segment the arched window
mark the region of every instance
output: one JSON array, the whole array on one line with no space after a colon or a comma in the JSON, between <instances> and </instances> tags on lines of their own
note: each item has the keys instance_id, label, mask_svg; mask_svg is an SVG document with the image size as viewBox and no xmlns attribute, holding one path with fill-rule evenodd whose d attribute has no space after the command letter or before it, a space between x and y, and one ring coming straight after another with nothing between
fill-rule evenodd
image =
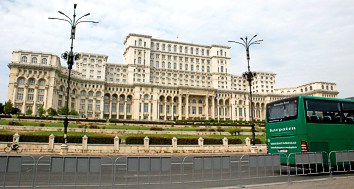
<instances>
[{"instance_id":1,"label":"arched window","mask_svg":"<svg viewBox=\"0 0 354 189\"><path fill-rule=\"evenodd\" d=\"M86 96L86 91L82 90L84 91L81 91L81 96Z\"/></svg>"},{"instance_id":2,"label":"arched window","mask_svg":"<svg viewBox=\"0 0 354 189\"><path fill-rule=\"evenodd\" d=\"M96 97L100 97L101 96L101 92L97 91L99 92L96 92Z\"/></svg>"},{"instance_id":3,"label":"arched window","mask_svg":"<svg viewBox=\"0 0 354 189\"><path fill-rule=\"evenodd\" d=\"M21 62L26 63L27 63L27 57L26 56L22 56L21 61Z\"/></svg>"},{"instance_id":4,"label":"arched window","mask_svg":"<svg viewBox=\"0 0 354 189\"><path fill-rule=\"evenodd\" d=\"M91 98L94 94L94 92L93 91L89 91L89 95Z\"/></svg>"},{"instance_id":5,"label":"arched window","mask_svg":"<svg viewBox=\"0 0 354 189\"><path fill-rule=\"evenodd\" d=\"M132 100L132 96L130 95L128 96L127 97L127 101L131 101Z\"/></svg>"},{"instance_id":6,"label":"arched window","mask_svg":"<svg viewBox=\"0 0 354 189\"><path fill-rule=\"evenodd\" d=\"M32 63L35 64L37 63L37 58L35 57L32 58Z\"/></svg>"},{"instance_id":7,"label":"arched window","mask_svg":"<svg viewBox=\"0 0 354 189\"><path fill-rule=\"evenodd\" d=\"M35 83L35 79L34 78L30 78L28 81L28 82L30 85L34 85Z\"/></svg>"},{"instance_id":8,"label":"arched window","mask_svg":"<svg viewBox=\"0 0 354 189\"><path fill-rule=\"evenodd\" d=\"M200 104L202 104L203 103L201 99L197 102Z\"/></svg>"},{"instance_id":9,"label":"arched window","mask_svg":"<svg viewBox=\"0 0 354 189\"><path fill-rule=\"evenodd\" d=\"M44 79L40 79L38 83L40 86L44 86L45 84L45 80Z\"/></svg>"},{"instance_id":10,"label":"arched window","mask_svg":"<svg viewBox=\"0 0 354 189\"><path fill-rule=\"evenodd\" d=\"M147 94L145 94L144 97L145 100L148 100L149 99L149 95Z\"/></svg>"},{"instance_id":11,"label":"arched window","mask_svg":"<svg viewBox=\"0 0 354 189\"><path fill-rule=\"evenodd\" d=\"M47 59L46 58L42 58L41 63L43 64L47 64Z\"/></svg>"},{"instance_id":12,"label":"arched window","mask_svg":"<svg viewBox=\"0 0 354 189\"><path fill-rule=\"evenodd\" d=\"M24 84L25 83L25 79L21 77L22 78L18 78L18 82L17 80L18 84Z\"/></svg>"},{"instance_id":13,"label":"arched window","mask_svg":"<svg viewBox=\"0 0 354 189\"><path fill-rule=\"evenodd\" d=\"M195 104L196 104L196 99L192 99L192 103Z\"/></svg>"},{"instance_id":14,"label":"arched window","mask_svg":"<svg viewBox=\"0 0 354 189\"><path fill-rule=\"evenodd\" d=\"M139 39L139 46L142 46L142 39Z\"/></svg>"},{"instance_id":15,"label":"arched window","mask_svg":"<svg viewBox=\"0 0 354 189\"><path fill-rule=\"evenodd\" d=\"M141 64L141 57L138 57L138 64Z\"/></svg>"}]
</instances>

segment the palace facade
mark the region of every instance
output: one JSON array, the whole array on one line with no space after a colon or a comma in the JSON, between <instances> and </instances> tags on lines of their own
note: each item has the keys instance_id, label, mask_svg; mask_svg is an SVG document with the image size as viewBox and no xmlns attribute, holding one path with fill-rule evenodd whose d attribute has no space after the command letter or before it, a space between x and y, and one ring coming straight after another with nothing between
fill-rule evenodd
<instances>
[{"instance_id":1,"label":"palace facade","mask_svg":"<svg viewBox=\"0 0 354 189\"><path fill-rule=\"evenodd\" d=\"M248 82L241 76L230 74L230 47L221 45L202 45L152 38L152 36L136 34L129 34L124 41L124 64L108 63L108 55L85 53L81 53L81 58L76 63L76 68L72 71L70 88L69 109L75 109L81 117L144 120L172 120L195 119L238 120L249 120L250 110ZM19 50L12 53L12 61L7 65L10 69L8 91L8 98L24 113L30 108L35 116L39 107L58 109L66 105L66 97L68 69L62 65L59 56L49 53ZM254 114L255 120L265 120L265 105L269 102L294 95L308 95L330 97L337 97L336 83L326 82L315 82L292 88L275 89L276 73L258 72L252 84Z\"/></svg>"}]
</instances>

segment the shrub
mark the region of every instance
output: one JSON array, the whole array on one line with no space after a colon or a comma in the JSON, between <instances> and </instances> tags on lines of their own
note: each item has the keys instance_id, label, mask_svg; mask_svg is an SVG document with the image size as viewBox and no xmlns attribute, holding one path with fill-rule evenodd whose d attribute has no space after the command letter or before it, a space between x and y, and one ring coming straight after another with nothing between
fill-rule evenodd
<instances>
[{"instance_id":1,"label":"shrub","mask_svg":"<svg viewBox=\"0 0 354 189\"><path fill-rule=\"evenodd\" d=\"M240 128L232 128L231 130L230 128L228 132L232 135L236 135L234 136L239 135L240 135L240 132L244 131Z\"/></svg>"},{"instance_id":2,"label":"shrub","mask_svg":"<svg viewBox=\"0 0 354 189\"><path fill-rule=\"evenodd\" d=\"M90 127L88 128L92 129L96 129L100 128L96 125L92 124L88 126Z\"/></svg>"},{"instance_id":3,"label":"shrub","mask_svg":"<svg viewBox=\"0 0 354 189\"><path fill-rule=\"evenodd\" d=\"M205 128L200 128L196 131L203 132L207 131L207 129Z\"/></svg>"},{"instance_id":4,"label":"shrub","mask_svg":"<svg viewBox=\"0 0 354 189\"><path fill-rule=\"evenodd\" d=\"M177 140L178 145L198 145L198 139L196 138L180 138L182 139L178 139L178 142Z\"/></svg>"},{"instance_id":5,"label":"shrub","mask_svg":"<svg viewBox=\"0 0 354 189\"><path fill-rule=\"evenodd\" d=\"M155 131L163 131L163 128L162 127L158 127L154 126L155 127L151 127L150 130Z\"/></svg>"},{"instance_id":6,"label":"shrub","mask_svg":"<svg viewBox=\"0 0 354 189\"><path fill-rule=\"evenodd\" d=\"M168 138L158 137L151 137L149 143L153 145L172 145L172 139Z\"/></svg>"},{"instance_id":7,"label":"shrub","mask_svg":"<svg viewBox=\"0 0 354 189\"><path fill-rule=\"evenodd\" d=\"M210 132L215 132L215 129L211 128L207 130Z\"/></svg>"},{"instance_id":8,"label":"shrub","mask_svg":"<svg viewBox=\"0 0 354 189\"><path fill-rule=\"evenodd\" d=\"M243 143L241 139L237 138L230 138L232 139L228 139L228 144L242 144Z\"/></svg>"},{"instance_id":9,"label":"shrub","mask_svg":"<svg viewBox=\"0 0 354 189\"><path fill-rule=\"evenodd\" d=\"M144 137L127 137L126 140L126 144L144 144Z\"/></svg>"},{"instance_id":10,"label":"shrub","mask_svg":"<svg viewBox=\"0 0 354 189\"><path fill-rule=\"evenodd\" d=\"M222 128L220 128L222 127L217 127L217 132L224 132L226 130Z\"/></svg>"},{"instance_id":11,"label":"shrub","mask_svg":"<svg viewBox=\"0 0 354 189\"><path fill-rule=\"evenodd\" d=\"M8 121L8 125L17 126L22 126L22 124L18 122L12 121Z\"/></svg>"},{"instance_id":12,"label":"shrub","mask_svg":"<svg viewBox=\"0 0 354 189\"><path fill-rule=\"evenodd\" d=\"M40 123L39 125L40 127L44 127L46 125L44 123Z\"/></svg>"},{"instance_id":13,"label":"shrub","mask_svg":"<svg viewBox=\"0 0 354 189\"><path fill-rule=\"evenodd\" d=\"M205 138L204 141L204 145L218 145L223 144L222 139L207 138Z\"/></svg>"},{"instance_id":14,"label":"shrub","mask_svg":"<svg viewBox=\"0 0 354 189\"><path fill-rule=\"evenodd\" d=\"M255 138L255 144L261 144L262 143L260 139L259 138Z\"/></svg>"}]
</instances>

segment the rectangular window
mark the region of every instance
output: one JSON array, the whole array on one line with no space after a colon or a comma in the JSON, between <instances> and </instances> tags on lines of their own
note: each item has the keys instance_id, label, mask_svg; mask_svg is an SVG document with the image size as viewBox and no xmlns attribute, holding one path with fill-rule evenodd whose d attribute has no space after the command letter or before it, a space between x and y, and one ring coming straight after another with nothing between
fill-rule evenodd
<instances>
[{"instance_id":1,"label":"rectangular window","mask_svg":"<svg viewBox=\"0 0 354 189\"><path fill-rule=\"evenodd\" d=\"M203 114L202 109L202 107L199 107L199 113L200 115Z\"/></svg>"},{"instance_id":2,"label":"rectangular window","mask_svg":"<svg viewBox=\"0 0 354 189\"><path fill-rule=\"evenodd\" d=\"M278 122L290 120L295 119L297 118L298 110L298 99L296 98L292 98L294 99L288 99L283 101L271 103L267 106L267 112L268 122Z\"/></svg>"},{"instance_id":3,"label":"rectangular window","mask_svg":"<svg viewBox=\"0 0 354 189\"><path fill-rule=\"evenodd\" d=\"M22 93L18 93L16 97L16 100L23 100L23 94Z\"/></svg>"},{"instance_id":4,"label":"rectangular window","mask_svg":"<svg viewBox=\"0 0 354 189\"><path fill-rule=\"evenodd\" d=\"M314 123L339 123L343 121L340 111L340 103L338 102L322 100L306 99L305 101L306 117L307 122Z\"/></svg>"},{"instance_id":5,"label":"rectangular window","mask_svg":"<svg viewBox=\"0 0 354 189\"><path fill-rule=\"evenodd\" d=\"M87 106L88 111L92 111L93 109L92 104L88 104L88 108Z\"/></svg>"},{"instance_id":6,"label":"rectangular window","mask_svg":"<svg viewBox=\"0 0 354 189\"><path fill-rule=\"evenodd\" d=\"M131 113L131 106L132 105L128 104L126 106L126 113Z\"/></svg>"},{"instance_id":7,"label":"rectangular window","mask_svg":"<svg viewBox=\"0 0 354 189\"><path fill-rule=\"evenodd\" d=\"M119 104L119 112L122 113L124 112L124 104Z\"/></svg>"},{"instance_id":8,"label":"rectangular window","mask_svg":"<svg viewBox=\"0 0 354 189\"><path fill-rule=\"evenodd\" d=\"M28 94L27 97L28 102L29 101L33 101L33 94Z\"/></svg>"},{"instance_id":9,"label":"rectangular window","mask_svg":"<svg viewBox=\"0 0 354 189\"><path fill-rule=\"evenodd\" d=\"M38 95L38 102L43 102L44 98L44 95Z\"/></svg>"},{"instance_id":10,"label":"rectangular window","mask_svg":"<svg viewBox=\"0 0 354 189\"><path fill-rule=\"evenodd\" d=\"M113 103L111 108L111 112L116 112L117 105L115 104L117 103Z\"/></svg>"},{"instance_id":11,"label":"rectangular window","mask_svg":"<svg viewBox=\"0 0 354 189\"><path fill-rule=\"evenodd\" d=\"M148 103L144 103L144 113L148 113Z\"/></svg>"}]
</instances>

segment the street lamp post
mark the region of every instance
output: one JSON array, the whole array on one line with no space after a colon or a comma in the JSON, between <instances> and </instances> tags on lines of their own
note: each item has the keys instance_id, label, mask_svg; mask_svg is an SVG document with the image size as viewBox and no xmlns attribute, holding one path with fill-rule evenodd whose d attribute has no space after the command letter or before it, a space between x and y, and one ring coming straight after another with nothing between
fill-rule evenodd
<instances>
[{"instance_id":1,"label":"street lamp post","mask_svg":"<svg viewBox=\"0 0 354 189\"><path fill-rule=\"evenodd\" d=\"M230 42L242 45L244 47L245 47L246 52L246 56L247 60L248 71L243 73L242 76L247 80L249 84L250 102L250 120L252 128L252 145L255 145L255 125L253 121L254 115L253 116L252 90L252 83L253 79L256 75L256 73L250 71L250 67L249 60L250 60L249 49L250 46L256 44L260 44L263 40L252 40L258 35L254 35L249 41L247 36L244 38L241 37L242 42L232 41L227 41Z\"/></svg>"},{"instance_id":2,"label":"street lamp post","mask_svg":"<svg viewBox=\"0 0 354 189\"><path fill-rule=\"evenodd\" d=\"M70 36L71 42L70 51L68 52L64 52L61 56L63 59L67 61L68 69L67 92L66 97L66 103L65 107L66 107L65 113L64 124L64 142L62 146L63 147L67 149L67 130L69 122L68 120L69 108L70 84L72 65L73 67L74 62L80 58L80 56L78 53L74 53L73 50L73 44L75 37L76 28L79 23L87 22L92 23L97 23L99 22L91 21L85 21L81 20L82 18L90 15L90 13L88 13L80 17L76 20L76 10L77 4L74 4L74 10L73 17L72 19L61 11L58 11L60 14L65 16L67 18L53 18L51 17L47 19L59 20L68 22L71 26L71 32Z\"/></svg>"}]
</instances>

